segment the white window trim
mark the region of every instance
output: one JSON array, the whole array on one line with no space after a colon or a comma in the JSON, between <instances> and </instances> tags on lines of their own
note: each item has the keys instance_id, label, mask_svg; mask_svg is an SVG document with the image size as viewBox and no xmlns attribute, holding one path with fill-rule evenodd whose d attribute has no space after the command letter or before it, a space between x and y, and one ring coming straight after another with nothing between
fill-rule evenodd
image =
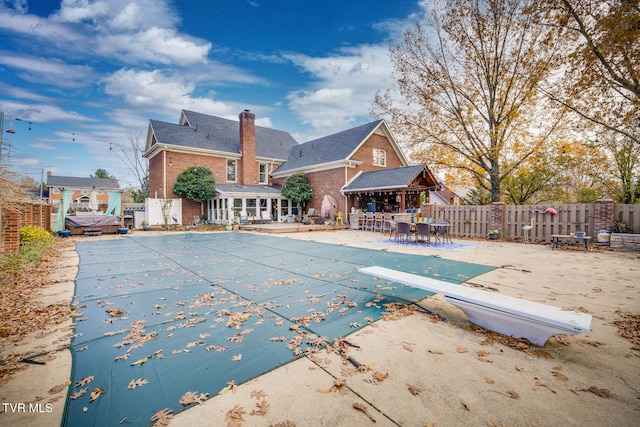
<instances>
[{"instance_id":1,"label":"white window trim","mask_svg":"<svg viewBox=\"0 0 640 427\"><path fill-rule=\"evenodd\" d=\"M374 166L386 167L386 151L387 150L383 149L374 148L373 151L373 162Z\"/></svg>"},{"instance_id":2,"label":"white window trim","mask_svg":"<svg viewBox=\"0 0 640 427\"><path fill-rule=\"evenodd\" d=\"M238 176L238 163L237 159L235 159L227 158L226 169L226 182L230 183L234 183L237 182ZM234 162L235 166L235 168L234 172L235 176L234 179L230 180L229 177L229 163L230 161Z\"/></svg>"}]
</instances>

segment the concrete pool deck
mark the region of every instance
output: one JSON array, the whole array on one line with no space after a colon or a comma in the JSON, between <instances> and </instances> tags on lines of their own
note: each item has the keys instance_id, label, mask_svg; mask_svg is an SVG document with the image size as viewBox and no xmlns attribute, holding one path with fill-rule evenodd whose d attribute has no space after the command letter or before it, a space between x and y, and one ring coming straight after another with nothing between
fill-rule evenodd
<instances>
[{"instance_id":1,"label":"concrete pool deck","mask_svg":"<svg viewBox=\"0 0 640 427\"><path fill-rule=\"evenodd\" d=\"M312 357L304 357L174 415L170 425L226 425L236 417L240 426L275 425L289 421L298 425L369 425L373 423L363 409L380 425L634 425L640 412L640 370L640 352L627 340L619 336L616 324L624 313L640 314L640 258L638 254L601 251L552 250L548 245L459 240L475 244L467 250L449 251L443 248L406 246L381 242L379 233L341 230L287 234L277 238L306 240L425 255L434 255L448 259L502 267L469 280L467 285L564 308L577 309L594 315L591 334L553 337L544 347L535 347L526 353L493 341L484 334L472 331L464 314L437 295L421 300L421 306L442 316L446 321L439 321L421 311L393 320L381 320L346 337L352 345L347 354L364 367L360 373L353 364L334 352L322 351ZM71 359L68 349L53 353L46 365L30 365L1 388L2 402L41 402L43 406L58 395L63 397L52 402L52 412L20 413L4 410L0 417L2 423L17 425L60 425L67 389L51 394L50 389L70 379ZM74 251L69 251L67 259L46 289L52 301L70 301L73 291ZM55 347L69 330L60 330L43 338L33 337L32 344L42 352ZM44 340L51 341L51 348L43 345Z\"/></svg>"}]
</instances>

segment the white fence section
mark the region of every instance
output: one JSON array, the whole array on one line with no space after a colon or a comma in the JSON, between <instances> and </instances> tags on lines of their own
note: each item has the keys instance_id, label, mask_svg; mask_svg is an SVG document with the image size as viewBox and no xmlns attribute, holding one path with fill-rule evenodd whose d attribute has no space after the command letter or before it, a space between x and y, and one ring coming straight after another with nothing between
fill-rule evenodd
<instances>
[{"instance_id":1,"label":"white fence section","mask_svg":"<svg viewBox=\"0 0 640 427\"><path fill-rule=\"evenodd\" d=\"M146 219L149 225L171 225L182 224L182 199L147 198L145 201L145 205Z\"/></svg>"}]
</instances>

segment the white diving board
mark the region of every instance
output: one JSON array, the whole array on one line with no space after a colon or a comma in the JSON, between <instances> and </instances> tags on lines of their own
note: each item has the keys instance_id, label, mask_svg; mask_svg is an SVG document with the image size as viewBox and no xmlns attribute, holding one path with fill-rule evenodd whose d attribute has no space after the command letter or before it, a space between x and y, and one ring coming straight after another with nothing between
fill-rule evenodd
<instances>
[{"instance_id":1,"label":"white diving board","mask_svg":"<svg viewBox=\"0 0 640 427\"><path fill-rule=\"evenodd\" d=\"M358 269L362 273L435 293L443 294L448 302L460 308L467 316L470 322L490 330L518 338L523 337L528 339L532 343L543 346L550 337L557 334L566 334L589 333L593 316L587 314L564 310L553 306L498 294L449 283L439 280L377 266Z\"/></svg>"}]
</instances>

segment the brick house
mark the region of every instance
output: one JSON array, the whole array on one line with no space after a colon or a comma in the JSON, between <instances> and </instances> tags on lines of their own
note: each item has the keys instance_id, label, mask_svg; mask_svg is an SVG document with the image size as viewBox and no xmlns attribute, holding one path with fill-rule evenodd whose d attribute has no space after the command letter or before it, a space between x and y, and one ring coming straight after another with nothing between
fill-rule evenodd
<instances>
[{"instance_id":1,"label":"brick house","mask_svg":"<svg viewBox=\"0 0 640 427\"><path fill-rule=\"evenodd\" d=\"M255 115L246 110L239 115L239 122L184 110L182 110L178 124L150 120L144 156L149 159L149 195L153 198L175 198L172 191L177 176L189 166L205 166L215 174L217 195L207 203L207 215L210 220L227 221L236 217L257 217L280 221L289 216L298 214L296 206L281 195L281 187L288 176L298 172L304 173L313 188L314 198L305 208L313 208L319 213L324 195L330 195L335 199L338 211L347 212L352 209L359 209L376 197L380 198L379 207L402 212L419 198L419 192L435 188L438 183L425 165L409 168L407 160L384 121L378 120L331 135L300 144L289 133L255 125ZM183 221L188 222L200 213L200 203L183 199ZM353 181L366 182L367 174L377 172L377 188L354 187ZM402 176L403 183L381 179L384 175L388 178ZM385 204L383 200L394 202Z\"/></svg>"},{"instance_id":2,"label":"brick house","mask_svg":"<svg viewBox=\"0 0 640 427\"><path fill-rule=\"evenodd\" d=\"M120 187L117 179L93 178L61 176L57 176L48 171L46 184L49 197L49 201L57 211L63 199L63 192L70 191L67 202L65 202L67 210L89 213L93 211L100 211L104 212L107 208L109 201L109 192L120 192ZM119 215L120 211L114 214Z\"/></svg>"}]
</instances>

